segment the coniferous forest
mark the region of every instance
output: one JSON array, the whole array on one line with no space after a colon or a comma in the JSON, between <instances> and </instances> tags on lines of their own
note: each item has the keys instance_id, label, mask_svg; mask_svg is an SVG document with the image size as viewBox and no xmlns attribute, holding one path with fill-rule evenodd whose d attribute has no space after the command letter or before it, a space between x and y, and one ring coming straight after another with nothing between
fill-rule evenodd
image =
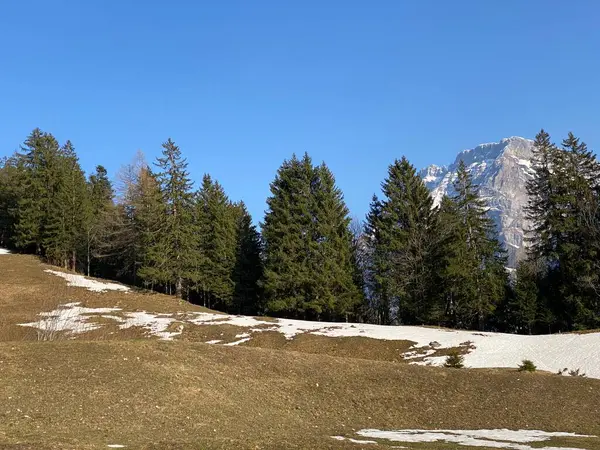
<instances>
[{"instance_id":1,"label":"coniferous forest","mask_svg":"<svg viewBox=\"0 0 600 450\"><path fill-rule=\"evenodd\" d=\"M267 210L259 232L242 201L229 199L223 186L206 174L199 186L194 186L181 150L171 139L162 144L162 155L151 163L139 152L129 164L110 176L101 164L88 176L81 169L74 145L68 141L61 145L52 135L35 128L17 153L0 161L0 246L41 256L46 262L92 276L113 279L187 300L211 308L237 314L263 314L300 319L440 326L531 334L600 328L600 164L583 142L571 133L557 146L543 129L536 137L532 167L534 175L527 185L529 202L525 212L533 227L527 231L527 255L512 274L506 268L506 258L486 206L463 163L454 182L455 196L444 198L435 208L430 193L410 162L404 157L390 165L379 196L374 195L365 222L353 221L332 173L325 163L315 164L308 154L284 160L271 184Z\"/></svg>"}]
</instances>

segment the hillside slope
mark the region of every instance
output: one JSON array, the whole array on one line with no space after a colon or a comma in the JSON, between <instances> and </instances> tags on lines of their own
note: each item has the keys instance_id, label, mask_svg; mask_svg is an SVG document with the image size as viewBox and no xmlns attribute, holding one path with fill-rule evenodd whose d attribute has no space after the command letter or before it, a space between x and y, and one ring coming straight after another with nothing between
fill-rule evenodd
<instances>
[{"instance_id":1,"label":"hillside slope","mask_svg":"<svg viewBox=\"0 0 600 450\"><path fill-rule=\"evenodd\" d=\"M226 315L180 302L171 297L143 292L115 283L73 275L42 264L32 256L2 254L0 262L0 449L93 449L100 448L197 449L218 448L397 448L428 449L503 448L521 450L600 449L600 384L600 380L543 373L520 373L513 368L459 370L408 364L436 362L454 345L466 353L467 364L474 366L484 354L487 366L493 355L519 354L546 352L562 361L582 352L580 346L598 334L546 337L565 341L512 340L521 337L461 332L419 327L383 327L367 325L292 321ZM600 359L588 350L588 360Z\"/></svg>"}]
</instances>

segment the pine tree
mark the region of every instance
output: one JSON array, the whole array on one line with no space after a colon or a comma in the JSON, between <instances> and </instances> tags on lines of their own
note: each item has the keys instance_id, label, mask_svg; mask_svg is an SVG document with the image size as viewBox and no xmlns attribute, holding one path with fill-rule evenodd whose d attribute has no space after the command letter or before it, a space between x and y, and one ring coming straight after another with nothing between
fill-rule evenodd
<instances>
[{"instance_id":1,"label":"pine tree","mask_svg":"<svg viewBox=\"0 0 600 450\"><path fill-rule=\"evenodd\" d=\"M84 232L86 263L86 272L89 277L92 271L92 264L95 259L100 259L103 253L101 247L115 244L111 242L102 243L102 237L106 235L108 225L116 212L114 209L114 192L106 170L102 165L98 165L95 170L94 174L90 175L87 183L88 199L88 206L86 209ZM105 275L109 272L105 262L97 261L93 271L98 275Z\"/></svg>"},{"instance_id":2,"label":"pine tree","mask_svg":"<svg viewBox=\"0 0 600 450\"><path fill-rule=\"evenodd\" d=\"M56 158L53 177L55 178L54 190L51 194L51 207L46 216L44 234L42 242L45 248L46 256L50 261L60 264L73 270L77 268L77 256L81 249L80 243L84 235L85 223L85 213L88 200L84 173L80 167L75 150L71 142L67 141L65 145L61 148Z\"/></svg>"},{"instance_id":3,"label":"pine tree","mask_svg":"<svg viewBox=\"0 0 600 450\"><path fill-rule=\"evenodd\" d=\"M228 198L222 186L217 182L212 180L210 176L204 175L202 186L196 197L195 214L200 237L198 253L196 259L196 272L195 285L205 306L214 307L227 310L233 306L235 283L232 277L236 262L238 221L239 212Z\"/></svg>"},{"instance_id":4,"label":"pine tree","mask_svg":"<svg viewBox=\"0 0 600 450\"><path fill-rule=\"evenodd\" d=\"M169 287L173 282L176 298L182 298L184 289L193 276L194 262L194 253L197 247L196 242L198 238L193 220L192 208L193 198L191 190L192 184L187 171L187 162L182 158L180 150L170 138L163 145L162 157L158 158L156 166L160 169L156 176L163 198L164 210L162 214L153 219L161 225L160 233L156 233L156 238L146 249L146 264L139 273L143 278L165 282Z\"/></svg>"},{"instance_id":5,"label":"pine tree","mask_svg":"<svg viewBox=\"0 0 600 450\"><path fill-rule=\"evenodd\" d=\"M556 164L558 149L551 143L549 134L542 130L536 136L533 150L532 167L534 175L526 184L528 199L528 203L525 209L526 215L532 225L527 237L528 245L528 255L534 259L556 259L557 238L555 229L551 225L552 221L558 216L555 206L555 193L556 187L552 178L553 168Z\"/></svg>"},{"instance_id":6,"label":"pine tree","mask_svg":"<svg viewBox=\"0 0 600 450\"><path fill-rule=\"evenodd\" d=\"M57 172L57 164L59 156L59 144L52 135L43 132L39 129L34 129L21 148L23 153L19 154L20 164L23 168L20 187L21 196L18 201L18 212L15 225L15 245L22 250L32 249L37 255L45 255L43 245L46 223L52 210L52 198L55 192L58 181Z\"/></svg>"},{"instance_id":7,"label":"pine tree","mask_svg":"<svg viewBox=\"0 0 600 450\"><path fill-rule=\"evenodd\" d=\"M272 313L295 317L340 319L348 316L360 300L360 295L353 281L351 238L348 227L349 220L343 199L330 171L324 166L314 167L309 156L305 155L300 161L295 156L289 161L284 161L271 185L271 197L267 200L268 208L262 228L265 247L265 271L262 284L266 299L266 309Z\"/></svg>"},{"instance_id":8,"label":"pine tree","mask_svg":"<svg viewBox=\"0 0 600 450\"><path fill-rule=\"evenodd\" d=\"M483 200L479 197L477 187L473 183L464 163L460 161L454 186L456 194L453 198L458 228L458 238L451 247L453 253L446 272L450 279L452 306L450 311L455 326L484 328L486 321L505 296L508 279L505 268L506 258L498 239L493 222L487 214L487 208Z\"/></svg>"},{"instance_id":9,"label":"pine tree","mask_svg":"<svg viewBox=\"0 0 600 450\"><path fill-rule=\"evenodd\" d=\"M275 180L271 184L271 195L267 200L267 211L261 228L265 247L265 270L262 284L266 301L265 305L267 312L291 317L304 317L311 297L314 284L309 267L309 258L311 243L312 220L311 213L311 185L313 178L312 162L306 156L302 162L293 156L291 160L285 161L278 170Z\"/></svg>"},{"instance_id":10,"label":"pine tree","mask_svg":"<svg viewBox=\"0 0 600 450\"><path fill-rule=\"evenodd\" d=\"M172 265L173 252L168 234L169 229L167 204L158 179L148 166L140 169L139 175L133 188L128 206L132 225L133 245L130 250L130 258L135 277L139 276L152 289L159 286L166 287L172 280L171 263Z\"/></svg>"},{"instance_id":11,"label":"pine tree","mask_svg":"<svg viewBox=\"0 0 600 450\"><path fill-rule=\"evenodd\" d=\"M261 293L258 284L262 276L262 265L261 254L262 248L260 236L256 228L252 223L252 219L246 208L245 203L241 202L235 205L238 211L237 228L236 259L232 277L234 284L233 305L233 310L239 314L257 314L260 310Z\"/></svg>"},{"instance_id":12,"label":"pine tree","mask_svg":"<svg viewBox=\"0 0 600 450\"><path fill-rule=\"evenodd\" d=\"M518 263L516 271L516 278L513 297L509 303L509 312L511 324L515 331L530 334L534 331L536 323L539 317L538 298L539 293L537 275L538 277L539 270L534 262L530 260L525 260Z\"/></svg>"},{"instance_id":13,"label":"pine tree","mask_svg":"<svg viewBox=\"0 0 600 450\"><path fill-rule=\"evenodd\" d=\"M361 297L355 282L352 249L352 237L349 227L350 223L349 212L344 202L341 190L336 186L334 176L324 163L314 169L315 179L313 186L313 200L312 213L314 218L313 223L313 251L310 258L310 270L314 275L316 283L309 308L320 318L348 320L350 316L354 314L361 301Z\"/></svg>"},{"instance_id":14,"label":"pine tree","mask_svg":"<svg viewBox=\"0 0 600 450\"><path fill-rule=\"evenodd\" d=\"M388 236L386 232L387 228L383 222L382 204L376 195L373 195L366 221L364 233L366 242L366 263L365 273L367 302L371 320L379 324L388 324L392 321L390 317L391 307L391 289L390 285L391 273L391 267L387 249Z\"/></svg>"},{"instance_id":15,"label":"pine tree","mask_svg":"<svg viewBox=\"0 0 600 450\"><path fill-rule=\"evenodd\" d=\"M386 252L391 266L389 283L395 303L394 308L397 312L399 321L403 323L420 324L429 322L434 308L432 290L434 259L434 235L436 224L436 214L432 207L433 201L428 190L412 165L403 157L400 161L396 160L389 168L388 175L382 186L386 198L382 206L383 221L388 239Z\"/></svg>"},{"instance_id":16,"label":"pine tree","mask_svg":"<svg viewBox=\"0 0 600 450\"><path fill-rule=\"evenodd\" d=\"M12 247L14 238L14 229L18 202L21 195L19 188L22 168L19 168L17 156L7 158L0 159L0 246L5 247Z\"/></svg>"}]
</instances>

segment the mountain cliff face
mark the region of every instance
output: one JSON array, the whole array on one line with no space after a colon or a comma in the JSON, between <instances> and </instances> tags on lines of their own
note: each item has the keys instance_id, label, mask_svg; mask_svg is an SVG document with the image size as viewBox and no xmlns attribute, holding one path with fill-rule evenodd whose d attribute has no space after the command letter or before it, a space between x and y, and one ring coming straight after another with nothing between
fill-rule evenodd
<instances>
[{"instance_id":1,"label":"mountain cliff face","mask_svg":"<svg viewBox=\"0 0 600 450\"><path fill-rule=\"evenodd\" d=\"M523 210L527 202L526 181L532 177L531 164L533 141L519 137L510 137L495 143L482 144L472 149L465 150L458 154L454 163L448 166L440 166L432 165L420 171L420 175L432 193L435 205L439 204L444 195L454 196L453 182L456 178L458 163L463 160L473 178L474 183L479 186L481 197L486 200L490 208L489 213L497 225L501 241L508 252L508 268L515 268L517 261L524 253L524 231L529 225Z\"/></svg>"}]
</instances>

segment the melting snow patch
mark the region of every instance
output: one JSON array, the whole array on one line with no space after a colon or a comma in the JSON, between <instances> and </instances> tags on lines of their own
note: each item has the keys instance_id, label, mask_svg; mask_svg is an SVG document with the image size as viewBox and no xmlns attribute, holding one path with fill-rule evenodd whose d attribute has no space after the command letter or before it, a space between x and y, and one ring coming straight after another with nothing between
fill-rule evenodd
<instances>
[{"instance_id":1,"label":"melting snow patch","mask_svg":"<svg viewBox=\"0 0 600 450\"><path fill-rule=\"evenodd\" d=\"M3 248L0 248L0 255L4 255L12 253L8 250Z\"/></svg>"},{"instance_id":2,"label":"melting snow patch","mask_svg":"<svg viewBox=\"0 0 600 450\"><path fill-rule=\"evenodd\" d=\"M59 332L63 331L69 334L78 334L94 330L100 328L100 325L88 322L92 315L109 313L117 311L121 308L88 308L79 306L81 303L69 303L60 306L55 310L47 312L43 312L38 315L42 317L39 321L29 323L19 324L21 326L33 327L46 332Z\"/></svg>"},{"instance_id":3,"label":"melting snow patch","mask_svg":"<svg viewBox=\"0 0 600 450\"><path fill-rule=\"evenodd\" d=\"M82 287L94 292L104 292L110 290L121 291L126 292L130 290L130 288L116 283L101 282L96 280L89 279L81 275L61 272L47 269L45 272L64 278L68 282L68 286L77 287Z\"/></svg>"},{"instance_id":4,"label":"melting snow patch","mask_svg":"<svg viewBox=\"0 0 600 450\"><path fill-rule=\"evenodd\" d=\"M266 332L279 332L289 340L302 333L308 333L329 337L364 337L374 339L411 342L412 346L402 356L411 363L423 365L443 365L446 356L435 356L436 350L463 347L469 342L465 360L465 366L477 368L517 367L523 359L531 359L540 370L555 372L566 367L572 370L579 369L589 377L600 378L600 333L577 334L573 333L531 336L459 330L451 330L412 326L389 326L365 324L318 322L285 319L263 320L249 316L238 316L223 314L196 312L177 314L155 314L147 312L122 312L118 315L110 314L120 308L83 308L77 303L68 303L53 311L42 313L40 321L22 325L44 329L48 327L73 333L80 333L98 328L100 324L92 323L95 315L114 320L122 330L135 326L146 328L149 335L169 340L182 333L183 325L231 325L243 328L234 341L222 345L236 346L250 340L255 333ZM175 330L170 330L175 322L182 324ZM222 344L222 340L208 342ZM75 276L58 272L62 276Z\"/></svg>"},{"instance_id":5,"label":"melting snow patch","mask_svg":"<svg viewBox=\"0 0 600 450\"><path fill-rule=\"evenodd\" d=\"M170 325L177 320L169 315L156 315L142 311L140 312L129 312L124 314L126 317L125 322L118 326L121 329L126 329L135 326L146 328L152 336L156 336L163 340L172 340L174 336L181 335L184 326L180 326L177 331L167 331Z\"/></svg>"},{"instance_id":6,"label":"melting snow patch","mask_svg":"<svg viewBox=\"0 0 600 450\"><path fill-rule=\"evenodd\" d=\"M207 344L217 344L223 341L219 339L214 339L216 340L211 340L204 342Z\"/></svg>"},{"instance_id":7,"label":"melting snow patch","mask_svg":"<svg viewBox=\"0 0 600 450\"><path fill-rule=\"evenodd\" d=\"M462 446L504 448L518 450L583 450L579 448L555 447L531 447L528 443L547 441L555 437L593 438L597 436L580 435L572 433L558 432L547 432L536 430L483 429L479 430L422 430L418 429L408 430L383 431L375 429L364 429L356 433L363 437L378 439L383 439L395 442L412 443L422 443L439 442L457 444Z\"/></svg>"},{"instance_id":8,"label":"melting snow patch","mask_svg":"<svg viewBox=\"0 0 600 450\"><path fill-rule=\"evenodd\" d=\"M376 441L368 440L362 440L350 438L346 438L342 436L330 436L334 439L340 441L347 441L358 444L375 444L376 446L377 442Z\"/></svg>"}]
</instances>

